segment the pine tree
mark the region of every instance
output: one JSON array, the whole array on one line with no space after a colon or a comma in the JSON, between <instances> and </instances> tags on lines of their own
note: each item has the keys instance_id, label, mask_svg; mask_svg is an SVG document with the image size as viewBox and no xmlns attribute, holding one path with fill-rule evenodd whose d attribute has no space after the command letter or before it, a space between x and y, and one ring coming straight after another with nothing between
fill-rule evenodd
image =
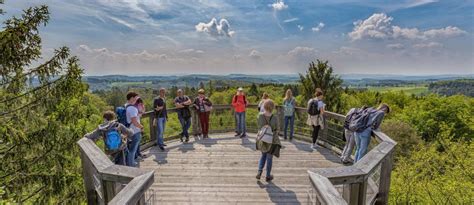
<instances>
[{"instance_id":1,"label":"pine tree","mask_svg":"<svg viewBox=\"0 0 474 205\"><path fill-rule=\"evenodd\" d=\"M258 100L259 94L258 89L255 83L252 83L252 84L249 91L249 96L256 96Z\"/></svg>"},{"instance_id":2,"label":"pine tree","mask_svg":"<svg viewBox=\"0 0 474 205\"><path fill-rule=\"evenodd\" d=\"M34 204L51 204L77 202L84 198L80 164L76 142L83 134L88 118L87 103L83 102L84 94L87 88L81 81L82 70L78 64L78 58L70 56L68 47L64 47L57 49L51 58L41 63L35 64L41 60L41 40L38 29L42 25L46 25L49 19L48 6L38 6L25 10L21 17L12 17L4 22L3 30L0 30L0 125L0 159L0 204L6 202Z\"/></svg>"},{"instance_id":3,"label":"pine tree","mask_svg":"<svg viewBox=\"0 0 474 205\"><path fill-rule=\"evenodd\" d=\"M307 101L314 96L316 88L322 88L324 95L324 100L326 104L326 109L335 112L341 112L342 106L340 100L340 96L342 92L342 81L339 76L333 74L333 69L328 63L328 61L322 61L318 59L316 65L313 61L309 64L309 68L305 75L300 74L300 81L302 89L302 94Z\"/></svg>"}]
</instances>

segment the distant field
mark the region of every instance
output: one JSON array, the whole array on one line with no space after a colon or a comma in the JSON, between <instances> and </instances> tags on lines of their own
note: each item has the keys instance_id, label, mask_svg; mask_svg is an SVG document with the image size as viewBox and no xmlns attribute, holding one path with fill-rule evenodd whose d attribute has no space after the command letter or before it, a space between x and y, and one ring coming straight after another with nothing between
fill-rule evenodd
<instances>
[{"instance_id":1,"label":"distant field","mask_svg":"<svg viewBox=\"0 0 474 205\"><path fill-rule=\"evenodd\" d=\"M416 95L420 95L429 93L428 87L426 86L404 86L400 87L367 87L368 90L373 91L383 92L394 91L402 91L409 95L413 94Z\"/></svg>"},{"instance_id":2,"label":"distant field","mask_svg":"<svg viewBox=\"0 0 474 205\"><path fill-rule=\"evenodd\" d=\"M150 85L153 83L150 81L146 82L115 82L111 83L112 88L113 87L130 86L137 86Z\"/></svg>"}]
</instances>

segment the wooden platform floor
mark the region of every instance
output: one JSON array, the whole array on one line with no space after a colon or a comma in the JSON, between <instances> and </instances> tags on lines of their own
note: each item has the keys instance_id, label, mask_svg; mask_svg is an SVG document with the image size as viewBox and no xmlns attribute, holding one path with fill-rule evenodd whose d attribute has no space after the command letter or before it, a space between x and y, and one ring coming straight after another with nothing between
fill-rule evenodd
<instances>
[{"instance_id":1,"label":"wooden platform floor","mask_svg":"<svg viewBox=\"0 0 474 205\"><path fill-rule=\"evenodd\" d=\"M295 140L290 142L281 140L283 146L280 158L273 158L273 168L272 173L275 177L272 182L268 183L263 178L258 181L255 177L258 167L258 161L261 155L260 151L255 151L255 134L251 134L248 138L241 139L233 136L233 133L212 134L209 139L200 140L192 138L189 142L184 144L179 141L167 142L168 146L164 152L155 147L143 152L149 156L139 165L142 169L155 170L155 183L151 186L155 194L155 204L307 204L308 199L309 181L307 172L308 168L318 168L342 166L339 162L339 158L331 151L324 148L312 149L309 143Z\"/></svg>"}]
</instances>

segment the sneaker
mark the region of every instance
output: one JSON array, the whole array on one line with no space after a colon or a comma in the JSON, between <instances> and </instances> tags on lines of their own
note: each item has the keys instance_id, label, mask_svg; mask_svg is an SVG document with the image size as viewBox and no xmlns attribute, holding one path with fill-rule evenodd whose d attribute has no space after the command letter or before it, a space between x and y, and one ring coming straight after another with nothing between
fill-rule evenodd
<instances>
[{"instance_id":1,"label":"sneaker","mask_svg":"<svg viewBox=\"0 0 474 205\"><path fill-rule=\"evenodd\" d=\"M271 176L267 176L265 180L268 182L272 180L273 180L274 176L273 178L273 175L269 175Z\"/></svg>"},{"instance_id":2,"label":"sneaker","mask_svg":"<svg viewBox=\"0 0 474 205\"><path fill-rule=\"evenodd\" d=\"M241 135L240 134L240 138L243 138L247 136L245 133Z\"/></svg>"},{"instance_id":3,"label":"sneaker","mask_svg":"<svg viewBox=\"0 0 474 205\"><path fill-rule=\"evenodd\" d=\"M241 134L236 132L235 137L241 136Z\"/></svg>"},{"instance_id":4,"label":"sneaker","mask_svg":"<svg viewBox=\"0 0 474 205\"><path fill-rule=\"evenodd\" d=\"M163 144L164 147L168 146L166 145L168 144Z\"/></svg>"},{"instance_id":5,"label":"sneaker","mask_svg":"<svg viewBox=\"0 0 474 205\"><path fill-rule=\"evenodd\" d=\"M140 161L141 162L145 160L140 156L139 155L136 159L136 161Z\"/></svg>"},{"instance_id":6,"label":"sneaker","mask_svg":"<svg viewBox=\"0 0 474 205\"><path fill-rule=\"evenodd\" d=\"M163 146L159 146L159 148L162 152L163 151L165 150Z\"/></svg>"},{"instance_id":7,"label":"sneaker","mask_svg":"<svg viewBox=\"0 0 474 205\"><path fill-rule=\"evenodd\" d=\"M185 142L189 142L189 137L190 136L186 137Z\"/></svg>"},{"instance_id":8,"label":"sneaker","mask_svg":"<svg viewBox=\"0 0 474 205\"><path fill-rule=\"evenodd\" d=\"M257 176L256 174L256 179L260 180L262 172L263 171L258 171Z\"/></svg>"}]
</instances>

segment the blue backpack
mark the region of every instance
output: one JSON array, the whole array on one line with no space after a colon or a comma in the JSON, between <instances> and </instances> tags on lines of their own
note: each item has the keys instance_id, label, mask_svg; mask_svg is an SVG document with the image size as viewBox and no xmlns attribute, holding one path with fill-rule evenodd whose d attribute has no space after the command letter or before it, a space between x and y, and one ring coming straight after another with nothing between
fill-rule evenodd
<instances>
[{"instance_id":1,"label":"blue backpack","mask_svg":"<svg viewBox=\"0 0 474 205\"><path fill-rule=\"evenodd\" d=\"M127 120L126 111L129 106L134 106L132 105L128 105L124 107L123 106L119 107L116 108L117 121L127 127L127 128L130 127L130 123L127 122Z\"/></svg>"},{"instance_id":2,"label":"blue backpack","mask_svg":"<svg viewBox=\"0 0 474 205\"><path fill-rule=\"evenodd\" d=\"M106 149L109 151L118 151L121 147L122 142L121 135L118 131L117 128L112 128L105 133L105 141L104 139Z\"/></svg>"}]
</instances>

